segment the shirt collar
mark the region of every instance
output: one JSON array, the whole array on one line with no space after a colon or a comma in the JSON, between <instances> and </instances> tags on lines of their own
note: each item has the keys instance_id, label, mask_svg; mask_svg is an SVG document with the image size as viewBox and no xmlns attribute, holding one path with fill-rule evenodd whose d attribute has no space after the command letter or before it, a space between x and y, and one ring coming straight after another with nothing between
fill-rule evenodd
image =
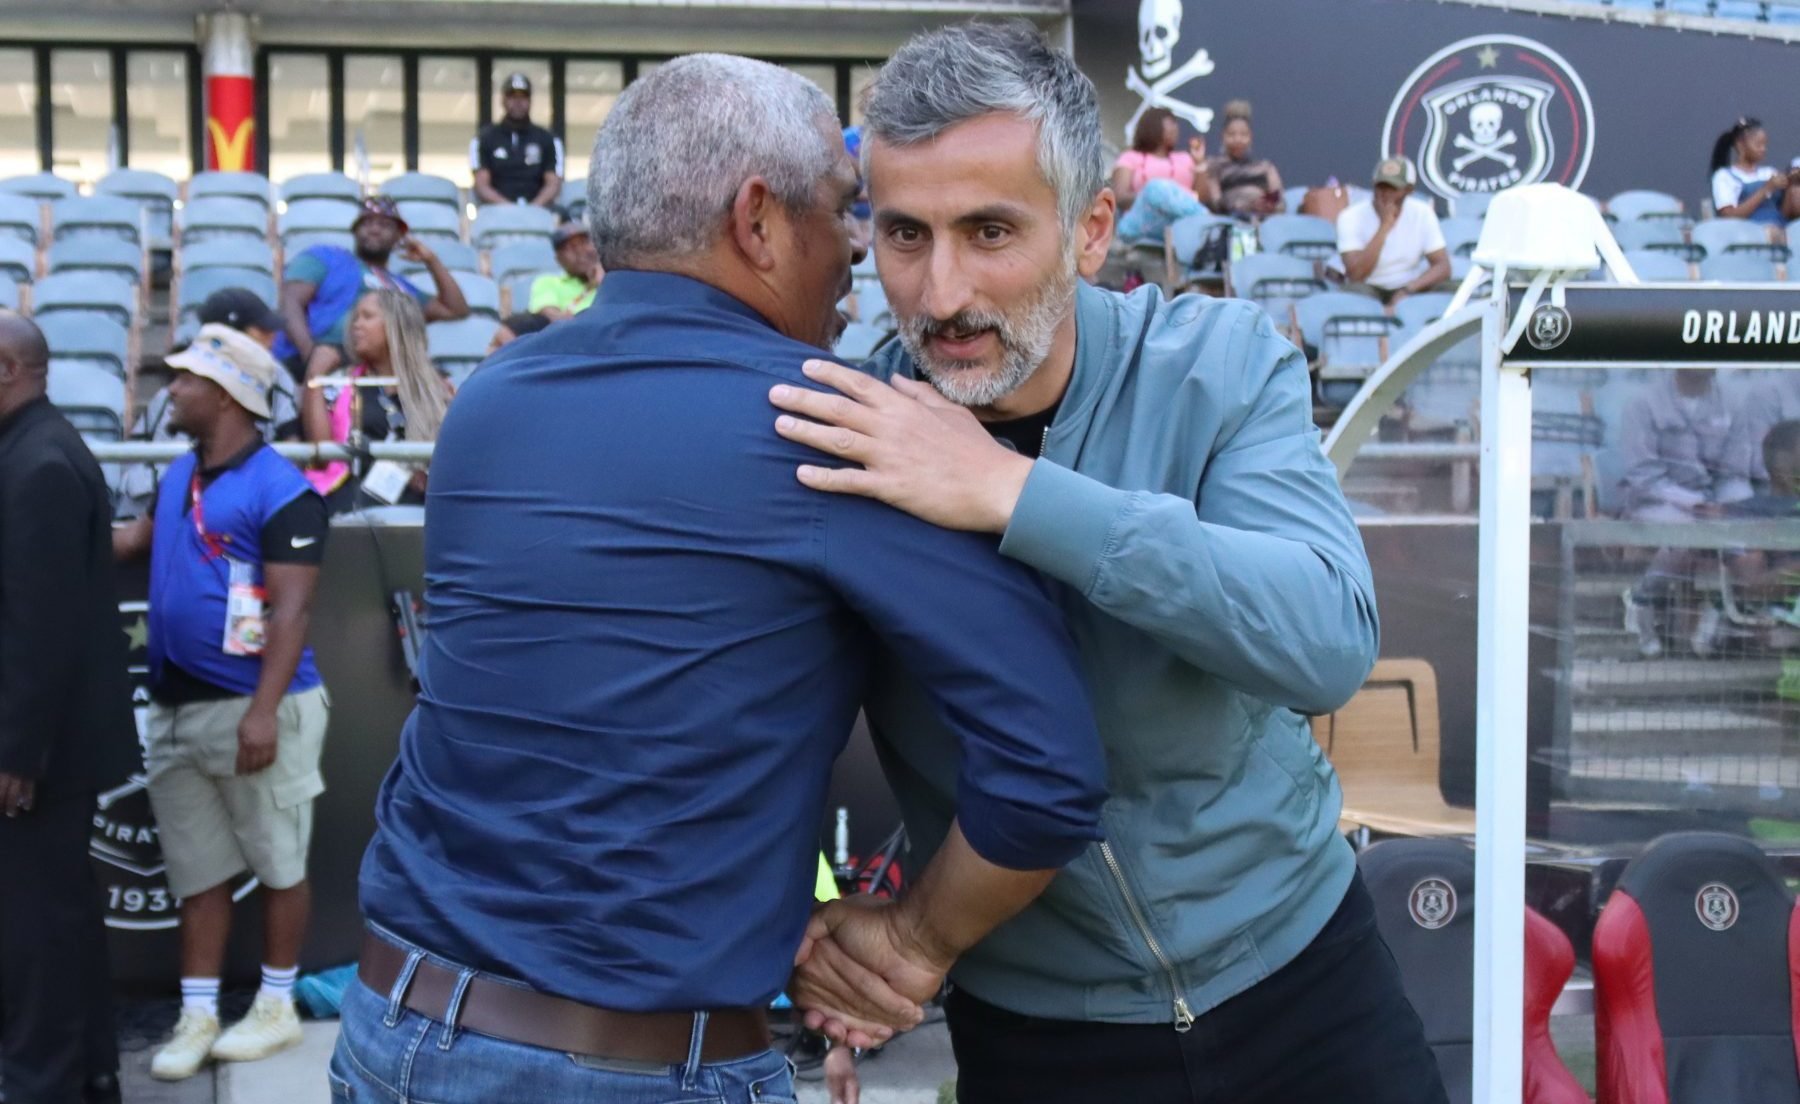
<instances>
[{"instance_id":1,"label":"shirt collar","mask_svg":"<svg viewBox=\"0 0 1800 1104\"><path fill-rule=\"evenodd\" d=\"M40 397L24 404L4 419L0 419L0 437L4 437L13 430L34 420L52 407L47 397Z\"/></svg>"},{"instance_id":2,"label":"shirt collar","mask_svg":"<svg viewBox=\"0 0 1800 1104\"><path fill-rule=\"evenodd\" d=\"M197 442L194 447L198 474L203 481L214 479L226 472L242 466L264 446L264 442L258 437L248 443L245 447L216 467L206 467L201 464L200 447Z\"/></svg>"},{"instance_id":3,"label":"shirt collar","mask_svg":"<svg viewBox=\"0 0 1800 1104\"><path fill-rule=\"evenodd\" d=\"M595 307L648 305L708 309L736 315L771 329L775 328L760 313L735 297L700 280L674 273L621 269L608 271L604 280L596 290Z\"/></svg>"}]
</instances>

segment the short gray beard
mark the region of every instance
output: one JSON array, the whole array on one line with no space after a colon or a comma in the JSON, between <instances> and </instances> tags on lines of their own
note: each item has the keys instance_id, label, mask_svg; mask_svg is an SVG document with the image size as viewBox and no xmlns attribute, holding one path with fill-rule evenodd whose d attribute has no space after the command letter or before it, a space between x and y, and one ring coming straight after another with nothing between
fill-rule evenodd
<instances>
[{"instance_id":1,"label":"short gray beard","mask_svg":"<svg viewBox=\"0 0 1800 1104\"><path fill-rule=\"evenodd\" d=\"M990 407L1024 385L1047 358L1059 327L1072 309L1078 279L1072 258L1040 286L1032 298L1009 313L983 310L964 311L943 322L921 315L900 319L899 338L920 372L944 398L966 407ZM993 329L1001 345L1001 362L997 370L983 371L978 362L946 359L932 355L926 342L932 336L949 331Z\"/></svg>"}]
</instances>

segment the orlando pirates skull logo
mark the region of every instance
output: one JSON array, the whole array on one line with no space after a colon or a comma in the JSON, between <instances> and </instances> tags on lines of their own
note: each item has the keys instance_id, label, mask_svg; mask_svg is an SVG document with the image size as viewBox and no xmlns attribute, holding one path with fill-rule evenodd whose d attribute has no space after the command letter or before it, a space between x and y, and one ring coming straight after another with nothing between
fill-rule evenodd
<instances>
[{"instance_id":1,"label":"orlando pirates skull logo","mask_svg":"<svg viewBox=\"0 0 1800 1104\"><path fill-rule=\"evenodd\" d=\"M1710 883L1701 887L1696 896L1696 912L1702 924L1712 931L1723 932L1734 926L1739 916L1739 901L1734 891L1728 886L1718 883Z\"/></svg>"},{"instance_id":2,"label":"orlando pirates skull logo","mask_svg":"<svg viewBox=\"0 0 1800 1104\"><path fill-rule=\"evenodd\" d=\"M1201 47L1179 66L1174 64L1175 51L1182 40L1184 15L1183 0L1140 0L1138 44L1141 66L1127 70L1126 87L1141 98L1141 102L1127 123L1125 132L1128 141L1143 113L1152 108L1164 108L1203 133L1210 129L1213 111L1176 98L1175 93L1191 82L1212 72L1215 66L1207 50Z\"/></svg>"},{"instance_id":3,"label":"orlando pirates skull logo","mask_svg":"<svg viewBox=\"0 0 1800 1104\"><path fill-rule=\"evenodd\" d=\"M1527 339L1533 347L1541 351L1547 351L1557 348L1568 338L1571 328L1571 319L1565 308L1549 303L1543 303L1535 309L1528 324Z\"/></svg>"},{"instance_id":4,"label":"orlando pirates skull logo","mask_svg":"<svg viewBox=\"0 0 1800 1104\"><path fill-rule=\"evenodd\" d=\"M1457 895L1454 887L1445 878L1429 877L1418 882L1409 893L1409 912L1413 920L1418 926L1427 930L1437 930L1446 926L1454 919L1457 909Z\"/></svg>"}]
</instances>

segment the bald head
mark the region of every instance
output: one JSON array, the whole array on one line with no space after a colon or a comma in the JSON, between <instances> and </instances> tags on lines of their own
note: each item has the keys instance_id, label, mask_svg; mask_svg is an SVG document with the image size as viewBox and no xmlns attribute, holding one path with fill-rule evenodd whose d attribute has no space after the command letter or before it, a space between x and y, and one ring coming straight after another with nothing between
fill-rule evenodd
<instances>
[{"instance_id":1,"label":"bald head","mask_svg":"<svg viewBox=\"0 0 1800 1104\"><path fill-rule=\"evenodd\" d=\"M46 391L49 350L42 332L32 321L12 311L0 310L0 417L42 396Z\"/></svg>"}]
</instances>

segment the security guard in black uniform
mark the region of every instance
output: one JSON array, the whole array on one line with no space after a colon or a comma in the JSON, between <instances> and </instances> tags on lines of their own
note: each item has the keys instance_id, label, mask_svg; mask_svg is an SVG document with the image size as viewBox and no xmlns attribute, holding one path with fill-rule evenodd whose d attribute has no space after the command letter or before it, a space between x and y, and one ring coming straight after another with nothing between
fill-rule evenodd
<instances>
[{"instance_id":1,"label":"security guard in black uniform","mask_svg":"<svg viewBox=\"0 0 1800 1104\"><path fill-rule=\"evenodd\" d=\"M561 190L563 166L563 144L550 130L533 124L530 118L531 83L523 73L512 73L504 83L504 119L482 129L470 148L475 194L482 203L497 204L523 203L554 208Z\"/></svg>"}]
</instances>

